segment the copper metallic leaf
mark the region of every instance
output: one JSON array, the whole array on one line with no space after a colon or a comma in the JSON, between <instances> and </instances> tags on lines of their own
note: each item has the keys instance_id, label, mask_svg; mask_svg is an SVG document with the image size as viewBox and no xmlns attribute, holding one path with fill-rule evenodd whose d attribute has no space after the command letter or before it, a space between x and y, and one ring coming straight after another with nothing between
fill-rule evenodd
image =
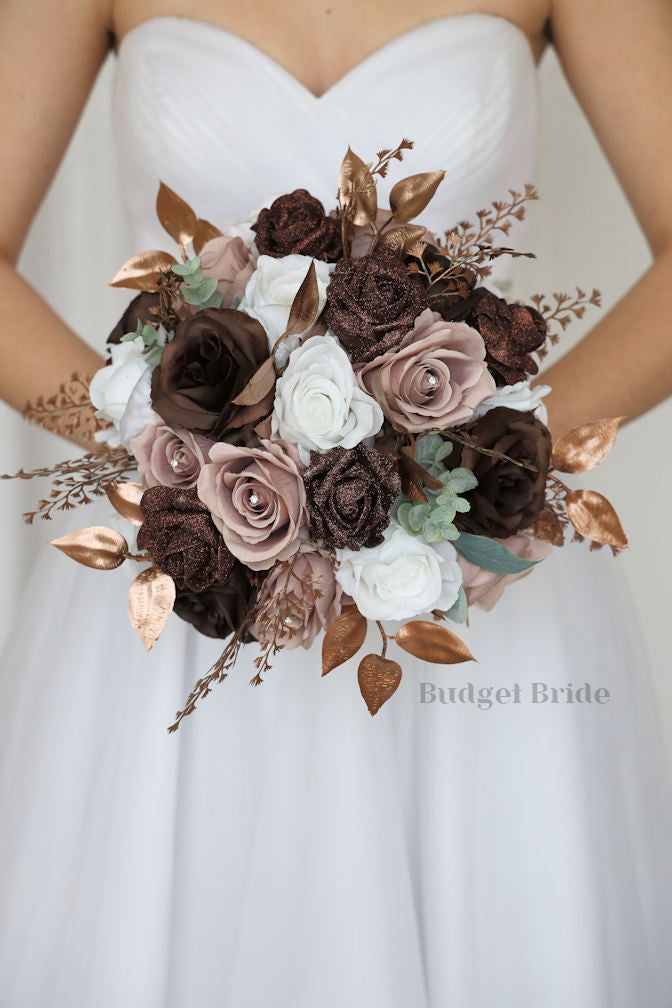
<instances>
[{"instance_id":1,"label":"copper metallic leaf","mask_svg":"<svg viewBox=\"0 0 672 1008\"><path fill-rule=\"evenodd\" d=\"M107 496L116 511L125 519L131 523L138 526L143 523L144 517L140 506L140 502L144 492L144 488L140 483L127 481L111 483L106 489Z\"/></svg>"},{"instance_id":2,"label":"copper metallic leaf","mask_svg":"<svg viewBox=\"0 0 672 1008\"><path fill-rule=\"evenodd\" d=\"M402 673L401 667L398 663L374 654L369 654L363 658L359 665L358 672L358 681L363 698L371 715L374 716L381 707L394 693L400 684Z\"/></svg>"},{"instance_id":3,"label":"copper metallic leaf","mask_svg":"<svg viewBox=\"0 0 672 1008\"><path fill-rule=\"evenodd\" d=\"M395 633L395 639L398 645L403 649L422 660L439 664L456 664L475 659L463 641L449 630L428 621L416 620L405 624Z\"/></svg>"},{"instance_id":4,"label":"copper metallic leaf","mask_svg":"<svg viewBox=\"0 0 672 1008\"><path fill-rule=\"evenodd\" d=\"M539 540L547 542L555 546L564 546L564 531L562 523L554 511L548 510L543 510L538 517L534 524L525 529L526 533Z\"/></svg>"},{"instance_id":5,"label":"copper metallic leaf","mask_svg":"<svg viewBox=\"0 0 672 1008\"><path fill-rule=\"evenodd\" d=\"M128 546L123 536L114 530L99 526L92 526L51 541L51 545L55 546L70 558L90 568L101 570L111 570L121 566L128 551Z\"/></svg>"},{"instance_id":6,"label":"copper metallic leaf","mask_svg":"<svg viewBox=\"0 0 672 1008\"><path fill-rule=\"evenodd\" d=\"M253 429L257 436L262 439L270 439L272 431L272 421L270 416L260 421Z\"/></svg>"},{"instance_id":7,"label":"copper metallic leaf","mask_svg":"<svg viewBox=\"0 0 672 1008\"><path fill-rule=\"evenodd\" d=\"M198 218L189 205L170 188L161 181L156 203L156 210L159 221L167 232L179 245L184 246L188 245L196 235L198 227Z\"/></svg>"},{"instance_id":8,"label":"copper metallic leaf","mask_svg":"<svg viewBox=\"0 0 672 1008\"><path fill-rule=\"evenodd\" d=\"M312 324L315 320L319 309L319 293L314 259L310 265L305 277L294 298L290 311L286 330L284 336L304 333Z\"/></svg>"},{"instance_id":9,"label":"copper metallic leaf","mask_svg":"<svg viewBox=\"0 0 672 1008\"><path fill-rule=\"evenodd\" d=\"M551 467L563 472L576 473L589 471L601 463L613 447L621 422L626 418L618 417L600 420L582 425L570 431L558 440L553 448Z\"/></svg>"},{"instance_id":10,"label":"copper metallic leaf","mask_svg":"<svg viewBox=\"0 0 672 1008\"><path fill-rule=\"evenodd\" d=\"M409 248L413 247L422 238L427 234L426 229L418 225L402 225L384 232L377 243L378 247L386 248L394 252L401 254L407 252Z\"/></svg>"},{"instance_id":11,"label":"copper metallic leaf","mask_svg":"<svg viewBox=\"0 0 672 1008\"><path fill-rule=\"evenodd\" d=\"M130 586L128 596L128 607L130 622L139 635L146 650L150 650L160 635L173 608L176 593L174 581L155 567L141 571Z\"/></svg>"},{"instance_id":12,"label":"copper metallic leaf","mask_svg":"<svg viewBox=\"0 0 672 1008\"><path fill-rule=\"evenodd\" d=\"M433 197L439 185L445 176L444 170L413 175L401 180L395 184L390 193L390 206L398 223L402 223L413 220L424 210Z\"/></svg>"},{"instance_id":13,"label":"copper metallic leaf","mask_svg":"<svg viewBox=\"0 0 672 1008\"><path fill-rule=\"evenodd\" d=\"M199 256L204 245L209 241L222 236L222 232L214 225L205 219L198 219L193 240L194 252Z\"/></svg>"},{"instance_id":14,"label":"copper metallic leaf","mask_svg":"<svg viewBox=\"0 0 672 1008\"><path fill-rule=\"evenodd\" d=\"M276 375L273 358L269 357L254 374L247 384L233 401L233 405L244 406L258 405L273 389L276 381Z\"/></svg>"},{"instance_id":15,"label":"copper metallic leaf","mask_svg":"<svg viewBox=\"0 0 672 1008\"><path fill-rule=\"evenodd\" d=\"M375 182L366 163L349 148L341 165L339 177L339 197L342 205L346 208L352 207L352 222L357 225L370 225L375 223L377 212L377 194Z\"/></svg>"},{"instance_id":16,"label":"copper metallic leaf","mask_svg":"<svg viewBox=\"0 0 672 1008\"><path fill-rule=\"evenodd\" d=\"M588 490L579 490L568 493L566 497L567 514L572 524L580 535L595 542L621 549L627 547L628 541L615 510L607 499L597 492Z\"/></svg>"},{"instance_id":17,"label":"copper metallic leaf","mask_svg":"<svg viewBox=\"0 0 672 1008\"><path fill-rule=\"evenodd\" d=\"M367 628L367 620L355 606L347 606L341 613L330 625L324 635L322 649L322 675L324 676L354 656L361 647L366 636Z\"/></svg>"},{"instance_id":18,"label":"copper metallic leaf","mask_svg":"<svg viewBox=\"0 0 672 1008\"><path fill-rule=\"evenodd\" d=\"M176 261L175 257L166 252L155 250L149 250L135 255L125 262L109 283L109 286L146 291L156 291L159 274L168 270Z\"/></svg>"}]
</instances>

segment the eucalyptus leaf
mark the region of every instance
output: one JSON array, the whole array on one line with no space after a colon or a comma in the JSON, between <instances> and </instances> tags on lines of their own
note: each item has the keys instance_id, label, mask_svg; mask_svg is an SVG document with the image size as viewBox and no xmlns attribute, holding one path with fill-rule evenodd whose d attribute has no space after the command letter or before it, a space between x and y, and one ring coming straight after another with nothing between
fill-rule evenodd
<instances>
[{"instance_id":1,"label":"eucalyptus leaf","mask_svg":"<svg viewBox=\"0 0 672 1008\"><path fill-rule=\"evenodd\" d=\"M455 547L465 559L484 569L494 573L503 574L516 574L529 569L536 565L537 561L525 560L516 556L502 544L486 537L463 532L455 542Z\"/></svg>"},{"instance_id":2,"label":"eucalyptus leaf","mask_svg":"<svg viewBox=\"0 0 672 1008\"><path fill-rule=\"evenodd\" d=\"M197 256L190 259L187 263L181 264L174 264L171 268L172 272L181 277L188 277L200 271L201 262L199 257Z\"/></svg>"},{"instance_id":3,"label":"eucalyptus leaf","mask_svg":"<svg viewBox=\"0 0 672 1008\"><path fill-rule=\"evenodd\" d=\"M457 599L451 608L444 614L448 620L461 624L465 624L468 613L468 604L466 594L463 586L461 584Z\"/></svg>"}]
</instances>

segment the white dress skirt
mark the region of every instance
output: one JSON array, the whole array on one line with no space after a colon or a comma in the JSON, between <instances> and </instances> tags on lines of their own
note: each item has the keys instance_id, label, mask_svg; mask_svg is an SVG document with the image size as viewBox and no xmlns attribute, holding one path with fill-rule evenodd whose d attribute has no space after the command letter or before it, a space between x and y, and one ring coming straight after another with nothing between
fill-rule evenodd
<instances>
[{"instance_id":1,"label":"white dress skirt","mask_svg":"<svg viewBox=\"0 0 672 1008\"><path fill-rule=\"evenodd\" d=\"M234 672L172 736L165 730L193 684L219 654L220 646L173 617L152 654L146 655L128 625L123 571L106 574L81 569L53 551L36 570L0 672L0 1005L4 1008L564 1008L669 1008L672 987L670 909L672 901L670 805L642 648L629 631L628 606L612 556L571 545L506 591L491 614L477 612L463 635L479 664L428 666L404 654L402 686L373 720L356 686L356 660L321 678L319 649L281 653L262 687L249 688L254 650L243 654ZM385 47L317 99L261 52L218 28L192 20L158 17L131 32L121 47L116 94L117 125L131 219L139 249L163 246L152 215L159 177L214 221L242 218L269 194L304 186L332 206L334 176L346 145L367 154L409 135L418 141L409 172L448 168L427 223L440 230L532 177L537 99L534 65L526 38L508 22L488 15L441 18ZM495 690L517 687L520 702L492 702ZM81 526L105 518L83 509Z\"/></svg>"}]
</instances>

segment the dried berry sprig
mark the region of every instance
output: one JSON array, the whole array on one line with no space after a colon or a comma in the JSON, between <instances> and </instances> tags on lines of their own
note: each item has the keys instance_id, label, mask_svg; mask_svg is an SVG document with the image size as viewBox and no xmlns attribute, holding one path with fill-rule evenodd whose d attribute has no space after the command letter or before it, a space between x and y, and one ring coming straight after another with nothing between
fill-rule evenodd
<instances>
[{"instance_id":1,"label":"dried berry sprig","mask_svg":"<svg viewBox=\"0 0 672 1008\"><path fill-rule=\"evenodd\" d=\"M399 145L392 150L384 149L376 153L378 160L375 164L370 166L370 174L377 175L382 178L386 177L392 160L396 160L402 163L404 156L404 152L412 150L414 146L414 142L404 137Z\"/></svg>"},{"instance_id":2,"label":"dried berry sprig","mask_svg":"<svg viewBox=\"0 0 672 1008\"><path fill-rule=\"evenodd\" d=\"M575 296L560 292L554 292L552 296L554 303L544 294L536 294L530 297L530 301L545 320L549 334L548 339L553 346L558 343L560 333L575 319L582 319L588 306L601 307L601 292L594 287L590 295L577 286ZM545 348L538 352L540 359L544 358L549 351Z\"/></svg>"},{"instance_id":3,"label":"dried berry sprig","mask_svg":"<svg viewBox=\"0 0 672 1008\"><path fill-rule=\"evenodd\" d=\"M284 591L268 593L262 589L257 605L255 620L258 627L261 651L254 661L257 671L250 684L256 686L263 682L263 677L272 667L272 660L287 645L280 642L294 636L298 628L305 624L306 616L312 612L316 602L324 593L320 586L321 578L300 581L301 595L289 590L290 580L293 574L295 558L281 562L279 566L286 568Z\"/></svg>"},{"instance_id":4,"label":"dried berry sprig","mask_svg":"<svg viewBox=\"0 0 672 1008\"><path fill-rule=\"evenodd\" d=\"M514 222L524 220L526 213L526 204L540 198L534 185L527 183L522 193L509 189L510 199L493 201L488 208L479 210L476 215L477 221L476 226L468 221L459 222L452 231L446 233L446 243L452 250L454 256L468 256L481 249L494 247L493 236L498 233L508 235Z\"/></svg>"},{"instance_id":5,"label":"dried berry sprig","mask_svg":"<svg viewBox=\"0 0 672 1008\"><path fill-rule=\"evenodd\" d=\"M240 650L244 645L244 635L249 623L248 619L227 643L223 652L205 676L199 679L188 696L183 708L176 713L175 720L168 728L168 733L173 733L178 729L182 719L194 712L198 703L207 697L212 690L213 686L224 681L237 660Z\"/></svg>"},{"instance_id":6,"label":"dried berry sprig","mask_svg":"<svg viewBox=\"0 0 672 1008\"><path fill-rule=\"evenodd\" d=\"M60 462L53 465L25 472L22 468L17 474L4 474L0 476L2 480L14 479L29 480L39 478L52 478L52 487L48 497L39 501L35 510L24 514L23 519L30 526L37 516L44 520L51 520L55 512L72 510L79 506L91 503L93 499L104 496L108 488L119 482L121 477L136 471L137 463L123 447L111 449L106 448L99 452L86 454L77 459Z\"/></svg>"}]
</instances>

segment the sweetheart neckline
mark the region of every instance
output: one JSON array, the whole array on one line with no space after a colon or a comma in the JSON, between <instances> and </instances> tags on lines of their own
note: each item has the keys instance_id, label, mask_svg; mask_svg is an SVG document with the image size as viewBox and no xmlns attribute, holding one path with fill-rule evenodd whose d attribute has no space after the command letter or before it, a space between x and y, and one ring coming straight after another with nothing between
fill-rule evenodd
<instances>
[{"instance_id":1,"label":"sweetheart neckline","mask_svg":"<svg viewBox=\"0 0 672 1008\"><path fill-rule=\"evenodd\" d=\"M531 41L523 29L510 19L486 12L475 11L442 16L431 19L394 37L380 46L348 70L320 94L316 94L286 67L260 47L215 22L193 17L177 15L155 15L140 22L124 34L117 44L116 56L120 60L127 46L133 39L153 30L162 22L172 23L179 26L182 31L186 28L210 33L232 43L240 44L256 59L291 83L308 98L317 104L326 102L342 88L378 60L389 54L394 48L430 30L445 26L450 22L464 22L477 19L482 22L497 23L511 32L523 43L528 57L536 69L537 63Z\"/></svg>"}]
</instances>

